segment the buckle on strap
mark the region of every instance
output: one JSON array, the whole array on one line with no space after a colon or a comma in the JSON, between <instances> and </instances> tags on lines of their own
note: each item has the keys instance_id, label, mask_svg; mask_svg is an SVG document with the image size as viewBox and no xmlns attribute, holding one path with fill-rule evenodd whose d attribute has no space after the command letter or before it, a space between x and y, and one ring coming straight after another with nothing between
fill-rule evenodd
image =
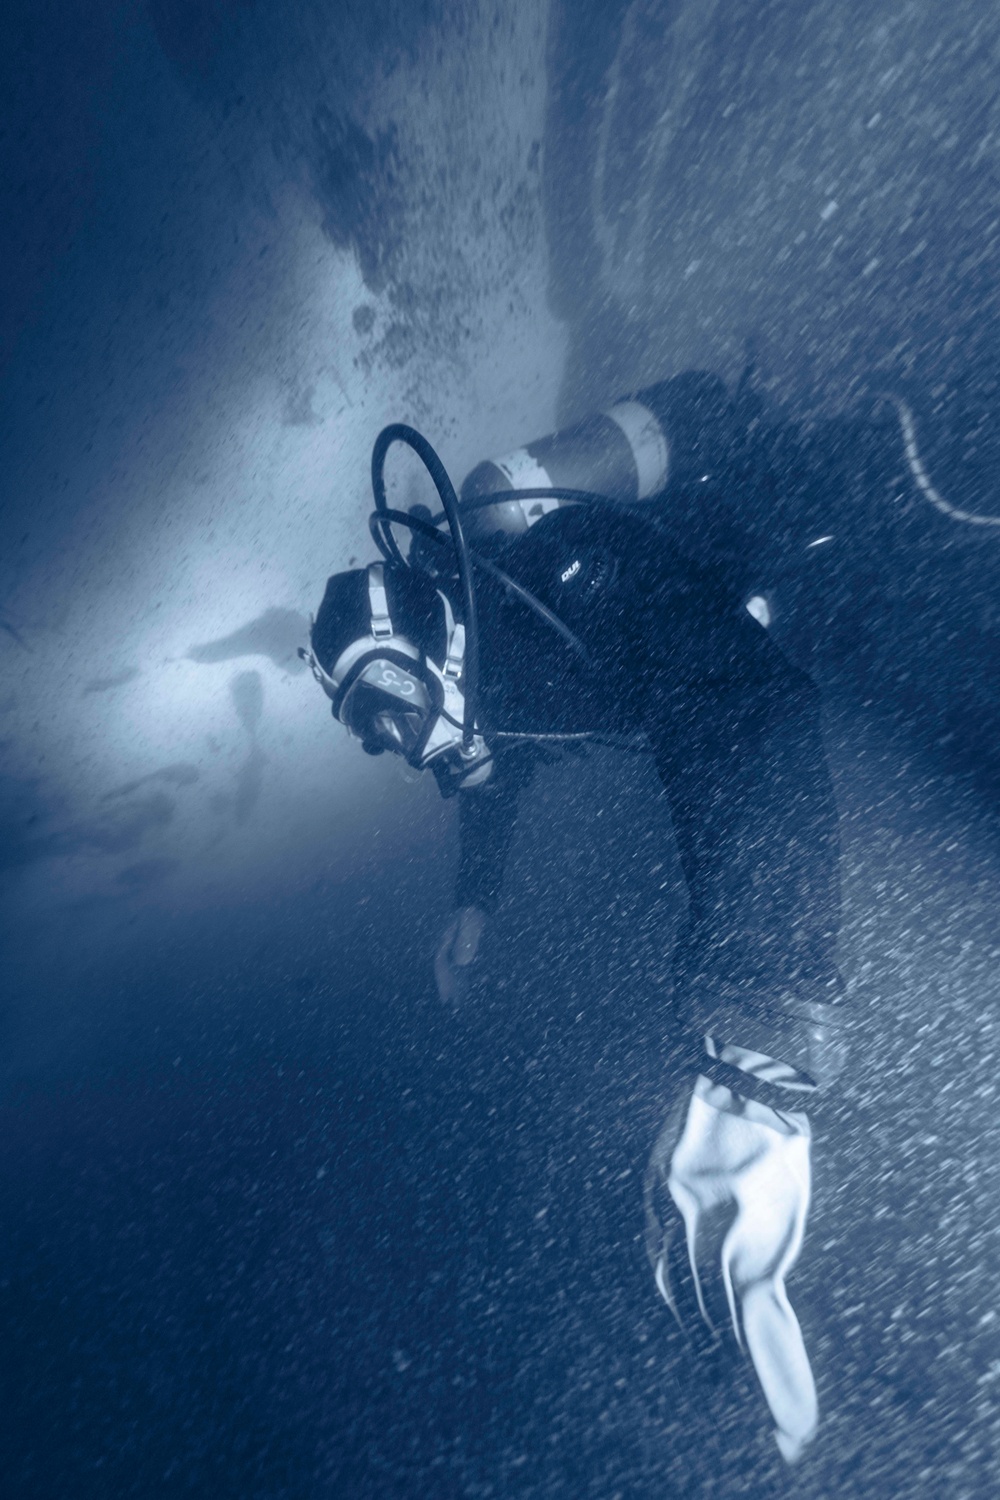
<instances>
[{"instance_id":1,"label":"buckle on strap","mask_svg":"<svg viewBox=\"0 0 1000 1500\"><path fill-rule=\"evenodd\" d=\"M448 650L443 669L443 675L446 679L457 681L461 676L464 662L465 644L465 629L463 624L456 624L448 646Z\"/></svg>"},{"instance_id":2,"label":"buckle on strap","mask_svg":"<svg viewBox=\"0 0 1000 1500\"><path fill-rule=\"evenodd\" d=\"M335 698L337 690L337 681L323 669L311 646L298 648L298 656L308 668L313 678L331 700Z\"/></svg>"},{"instance_id":3,"label":"buckle on strap","mask_svg":"<svg viewBox=\"0 0 1000 1500\"><path fill-rule=\"evenodd\" d=\"M450 602L445 594L438 590L444 610L447 637L446 656L441 675L446 681L457 682L461 677L464 663L465 645L465 629L464 624L456 622Z\"/></svg>"},{"instance_id":4,"label":"buckle on strap","mask_svg":"<svg viewBox=\"0 0 1000 1500\"><path fill-rule=\"evenodd\" d=\"M377 641L389 640L395 633L389 610L384 580L384 565L379 562L370 564L368 568L368 589L372 637Z\"/></svg>"}]
</instances>

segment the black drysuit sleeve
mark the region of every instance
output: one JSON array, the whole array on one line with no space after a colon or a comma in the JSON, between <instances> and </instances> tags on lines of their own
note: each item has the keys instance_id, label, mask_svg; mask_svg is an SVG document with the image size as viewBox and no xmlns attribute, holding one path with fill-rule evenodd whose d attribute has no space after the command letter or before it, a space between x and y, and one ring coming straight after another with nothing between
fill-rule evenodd
<instances>
[{"instance_id":1,"label":"black drysuit sleeve","mask_svg":"<svg viewBox=\"0 0 1000 1500\"><path fill-rule=\"evenodd\" d=\"M494 768L490 781L483 786L461 794L459 798L460 854L455 889L456 907L475 906L492 915L499 901L506 862L513 836L520 795L533 779L539 756L530 745L494 751Z\"/></svg>"},{"instance_id":2,"label":"black drysuit sleeve","mask_svg":"<svg viewBox=\"0 0 1000 1500\"><path fill-rule=\"evenodd\" d=\"M676 1016L685 1030L785 1060L820 1084L836 1076L843 1064L843 1049L831 1032L843 992L834 957L839 922L838 819L822 738L818 692L717 577L686 562L653 531L630 520L567 512L544 518L523 541L519 576L584 639L593 662L593 684L579 687L579 718L607 731L627 724L647 735L668 799L689 896L689 915L674 955ZM494 786L470 797L462 809L462 852L457 899L461 905L495 906L526 766L499 767Z\"/></svg>"},{"instance_id":3,"label":"black drysuit sleeve","mask_svg":"<svg viewBox=\"0 0 1000 1500\"><path fill-rule=\"evenodd\" d=\"M646 728L670 804L679 855L689 894L689 913L674 954L675 1006L685 1029L781 1058L821 1083L837 1075L843 1065L844 1049L840 1034L842 988L835 957L840 911L838 817L821 734L819 695L811 680L791 666L768 642L758 642L756 669L720 681L704 680L670 688L651 683L646 694Z\"/></svg>"}]
</instances>

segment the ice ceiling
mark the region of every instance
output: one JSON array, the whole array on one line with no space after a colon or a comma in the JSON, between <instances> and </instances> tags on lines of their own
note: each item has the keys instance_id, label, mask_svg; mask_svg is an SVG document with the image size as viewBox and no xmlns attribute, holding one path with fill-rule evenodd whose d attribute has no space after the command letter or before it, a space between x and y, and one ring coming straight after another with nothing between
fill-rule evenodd
<instances>
[{"instance_id":1,"label":"ice ceiling","mask_svg":"<svg viewBox=\"0 0 1000 1500\"><path fill-rule=\"evenodd\" d=\"M35 921L81 901L203 903L216 883L244 888L297 879L351 844L362 797L394 798L403 790L389 769L350 754L295 655L328 573L368 553L369 449L384 422L405 419L426 429L459 476L485 450L552 424L566 338L546 305L546 255L541 221L540 148L545 102L545 7L468 7L457 44L443 48L421 7L360 7L338 19L335 8L300 7L292 24L241 28L242 7L159 4L144 12L124 5L70 18L87 50L45 37L46 8L21 18L23 53L73 107L53 119L40 76L21 102L51 161L24 161L30 190L48 170L50 222L34 226L39 271L14 310L4 418L6 441L0 708L4 885L16 922ZM419 481L399 463L400 496Z\"/></svg>"}]
</instances>

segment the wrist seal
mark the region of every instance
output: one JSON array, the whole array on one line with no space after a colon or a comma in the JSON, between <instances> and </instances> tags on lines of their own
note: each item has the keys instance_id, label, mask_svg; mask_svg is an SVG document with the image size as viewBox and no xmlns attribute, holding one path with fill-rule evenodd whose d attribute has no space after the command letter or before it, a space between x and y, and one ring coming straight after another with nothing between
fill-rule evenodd
<instances>
[{"instance_id":1,"label":"wrist seal","mask_svg":"<svg viewBox=\"0 0 1000 1500\"><path fill-rule=\"evenodd\" d=\"M720 1049L727 1044L755 1051L790 1065L818 1090L838 1079L847 1063L851 1010L844 1004L805 998L791 991L775 992L751 999L705 988L688 994L685 1019L687 1027L699 1035L711 1035ZM744 1077L741 1071L721 1062L718 1067Z\"/></svg>"}]
</instances>

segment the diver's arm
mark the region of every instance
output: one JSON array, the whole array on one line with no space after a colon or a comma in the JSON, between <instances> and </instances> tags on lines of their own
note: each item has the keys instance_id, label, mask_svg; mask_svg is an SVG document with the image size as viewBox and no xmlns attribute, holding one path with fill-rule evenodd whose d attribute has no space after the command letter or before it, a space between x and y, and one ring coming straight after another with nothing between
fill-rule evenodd
<instances>
[{"instance_id":1,"label":"diver's arm","mask_svg":"<svg viewBox=\"0 0 1000 1500\"><path fill-rule=\"evenodd\" d=\"M834 1080L845 1063L844 1027L847 1017L835 956L840 914L838 817L822 741L818 693L809 679L790 666L766 638L741 667L663 693L651 688L644 722L670 803L678 849L690 896L689 916L673 959L678 1007L692 1037L712 1036L721 1048L727 1044L780 1060L818 1087ZM711 1059L712 1077L735 1086L741 1081L719 1059ZM764 635L748 617L747 628Z\"/></svg>"},{"instance_id":2,"label":"diver's arm","mask_svg":"<svg viewBox=\"0 0 1000 1500\"><path fill-rule=\"evenodd\" d=\"M682 1111L668 1121L655 1146L646 1179L647 1244L658 1290L680 1320L703 1319L719 1335L728 1325L753 1362L783 1456L794 1463L816 1432L817 1400L809 1359L784 1283L802 1248L811 1191L809 1096L838 1075L847 1056L835 959L838 906L836 811L823 751L815 689L775 654L752 649L742 671L732 655L722 674L650 691L646 724L671 805L680 856L690 892L690 915L675 958L677 1002L692 1039L694 1087Z\"/></svg>"},{"instance_id":3,"label":"diver's arm","mask_svg":"<svg viewBox=\"0 0 1000 1500\"><path fill-rule=\"evenodd\" d=\"M460 851L455 890L456 908L475 907L491 916L499 902L506 863L513 837L520 795L532 780L538 759L537 752L530 747L519 747L515 750L495 752L493 776L485 785L459 795Z\"/></svg>"},{"instance_id":4,"label":"diver's arm","mask_svg":"<svg viewBox=\"0 0 1000 1500\"><path fill-rule=\"evenodd\" d=\"M494 912L499 901L505 865L513 835L519 796L532 778L538 756L527 746L494 755L494 773L487 784L459 793L460 855L455 890L455 911L445 927L435 955L434 967L436 987L442 1002L455 1010L465 997L487 918Z\"/></svg>"},{"instance_id":5,"label":"diver's arm","mask_svg":"<svg viewBox=\"0 0 1000 1500\"><path fill-rule=\"evenodd\" d=\"M773 1420L775 1440L786 1462L795 1463L811 1440L819 1420L816 1391L802 1332L784 1285L801 1252L811 1195L811 1137L809 1119L792 1087L780 1109L744 1097L699 1075L682 1113L672 1113L654 1147L645 1179L647 1248L657 1288L681 1325L689 1330L703 1320L718 1341L730 1331L751 1360ZM727 1049L735 1069L772 1076L774 1090L784 1068L743 1049Z\"/></svg>"}]
</instances>

